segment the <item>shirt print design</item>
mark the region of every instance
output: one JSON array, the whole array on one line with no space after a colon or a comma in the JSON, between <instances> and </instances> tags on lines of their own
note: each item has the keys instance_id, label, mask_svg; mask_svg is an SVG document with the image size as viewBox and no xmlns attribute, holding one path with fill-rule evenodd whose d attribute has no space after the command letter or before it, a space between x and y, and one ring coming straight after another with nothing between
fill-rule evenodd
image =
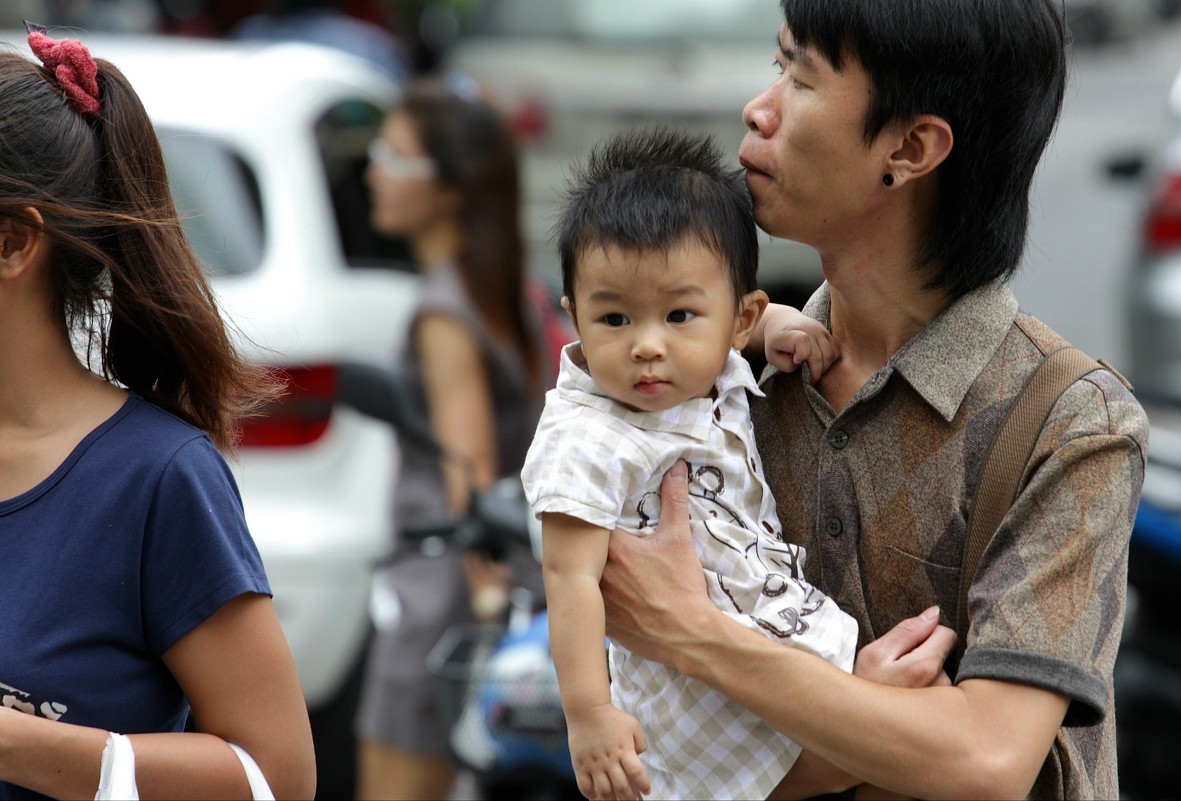
<instances>
[{"instance_id":1,"label":"shirt print design","mask_svg":"<svg viewBox=\"0 0 1181 801\"><path fill-rule=\"evenodd\" d=\"M9 708L51 720L58 720L67 713L69 707L58 702L37 699L29 693L0 682L0 705Z\"/></svg>"},{"instance_id":2,"label":"shirt print design","mask_svg":"<svg viewBox=\"0 0 1181 801\"><path fill-rule=\"evenodd\" d=\"M785 542L778 528L764 534L750 529L739 512L726 502L726 478L718 466L687 464L691 515L705 529L712 540L733 558L745 560L753 566L741 571L716 569L710 572L714 582L711 591L722 595L735 613L747 616L766 633L777 638L787 638L804 634L811 628L808 619L822 609L826 601L825 595L803 580L803 553L798 545ZM635 511L640 528L651 528L659 518L660 508L659 491L645 493L637 503ZM798 606L778 604L768 605L769 601L784 595L793 585L802 601ZM738 576L762 576L761 586L753 593L734 579Z\"/></svg>"}]
</instances>

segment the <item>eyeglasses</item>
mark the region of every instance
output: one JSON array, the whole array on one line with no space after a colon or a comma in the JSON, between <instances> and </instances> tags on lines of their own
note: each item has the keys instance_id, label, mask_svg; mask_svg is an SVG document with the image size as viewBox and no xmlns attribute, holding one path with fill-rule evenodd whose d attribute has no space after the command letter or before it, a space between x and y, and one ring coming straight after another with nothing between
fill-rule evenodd
<instances>
[{"instance_id":1,"label":"eyeglasses","mask_svg":"<svg viewBox=\"0 0 1181 801\"><path fill-rule=\"evenodd\" d=\"M386 139L379 137L371 141L368 150L368 156L370 161L389 177L399 179L429 179L435 177L435 164L430 158L423 156L409 156L397 152Z\"/></svg>"}]
</instances>

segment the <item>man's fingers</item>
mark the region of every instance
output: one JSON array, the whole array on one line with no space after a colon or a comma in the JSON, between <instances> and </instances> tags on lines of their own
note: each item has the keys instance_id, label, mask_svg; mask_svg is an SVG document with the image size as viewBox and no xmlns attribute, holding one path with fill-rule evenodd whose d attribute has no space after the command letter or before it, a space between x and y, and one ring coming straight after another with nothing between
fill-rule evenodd
<instances>
[{"instance_id":1,"label":"man's fingers","mask_svg":"<svg viewBox=\"0 0 1181 801\"><path fill-rule=\"evenodd\" d=\"M876 641L883 650L883 656L894 659L910 652L927 640L938 625L939 615L939 607L931 607L918 616L905 619L891 629Z\"/></svg>"},{"instance_id":2,"label":"man's fingers","mask_svg":"<svg viewBox=\"0 0 1181 801\"><path fill-rule=\"evenodd\" d=\"M661 491L661 523L667 522L674 524L688 519L688 503L687 464L682 460L678 459L666 473L662 480ZM657 534L667 527L658 524Z\"/></svg>"},{"instance_id":3,"label":"man's fingers","mask_svg":"<svg viewBox=\"0 0 1181 801\"><path fill-rule=\"evenodd\" d=\"M937 625L927 638L913 649L913 654L920 657L934 659L941 664L945 661L955 647L957 640L957 635L955 631L945 626Z\"/></svg>"}]
</instances>

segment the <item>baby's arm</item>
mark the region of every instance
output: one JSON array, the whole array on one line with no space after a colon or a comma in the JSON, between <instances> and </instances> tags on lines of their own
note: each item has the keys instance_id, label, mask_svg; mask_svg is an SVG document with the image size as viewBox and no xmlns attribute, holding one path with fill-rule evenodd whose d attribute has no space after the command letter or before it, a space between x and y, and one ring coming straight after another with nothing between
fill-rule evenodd
<instances>
[{"instance_id":1,"label":"baby's arm","mask_svg":"<svg viewBox=\"0 0 1181 801\"><path fill-rule=\"evenodd\" d=\"M748 348L762 348L769 363L785 372L792 372L802 363L807 362L813 383L840 357L840 349L832 334L818 321L789 306L778 304L770 304L759 320L748 344Z\"/></svg>"},{"instance_id":2,"label":"baby's arm","mask_svg":"<svg viewBox=\"0 0 1181 801\"><path fill-rule=\"evenodd\" d=\"M606 558L610 531L566 515L549 513L542 515L543 547L543 571L549 620L550 643L569 732L570 749L579 789L588 799L637 799L650 790L649 779L637 755L648 747L638 720L612 706L606 657L604 608L599 583Z\"/></svg>"}]
</instances>

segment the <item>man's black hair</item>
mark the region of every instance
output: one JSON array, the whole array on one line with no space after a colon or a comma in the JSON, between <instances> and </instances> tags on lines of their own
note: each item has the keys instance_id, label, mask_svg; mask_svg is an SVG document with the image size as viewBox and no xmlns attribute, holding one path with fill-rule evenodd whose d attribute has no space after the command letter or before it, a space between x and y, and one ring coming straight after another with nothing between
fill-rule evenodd
<instances>
[{"instance_id":1,"label":"man's black hair","mask_svg":"<svg viewBox=\"0 0 1181 801\"><path fill-rule=\"evenodd\" d=\"M659 127L618 134L596 145L584 163L576 166L568 183L564 207L555 227L565 295L573 305L578 262L589 249L614 246L625 251L669 250L691 236L726 262L736 300L757 288L758 245L751 200L742 169L728 166L716 144L708 137Z\"/></svg>"},{"instance_id":2,"label":"man's black hair","mask_svg":"<svg viewBox=\"0 0 1181 801\"><path fill-rule=\"evenodd\" d=\"M1025 245L1029 218L1029 196L1035 169L1060 114L1066 81L1066 38L1061 0L779 0L794 42L825 57L839 71L853 59L867 71L871 90L864 131L868 142L892 123L907 123L917 115L929 114L944 118L952 128L954 143L948 158L937 169L938 202L918 267L937 267L928 287L942 289L954 298L999 278L1009 279L1020 264Z\"/></svg>"}]
</instances>

